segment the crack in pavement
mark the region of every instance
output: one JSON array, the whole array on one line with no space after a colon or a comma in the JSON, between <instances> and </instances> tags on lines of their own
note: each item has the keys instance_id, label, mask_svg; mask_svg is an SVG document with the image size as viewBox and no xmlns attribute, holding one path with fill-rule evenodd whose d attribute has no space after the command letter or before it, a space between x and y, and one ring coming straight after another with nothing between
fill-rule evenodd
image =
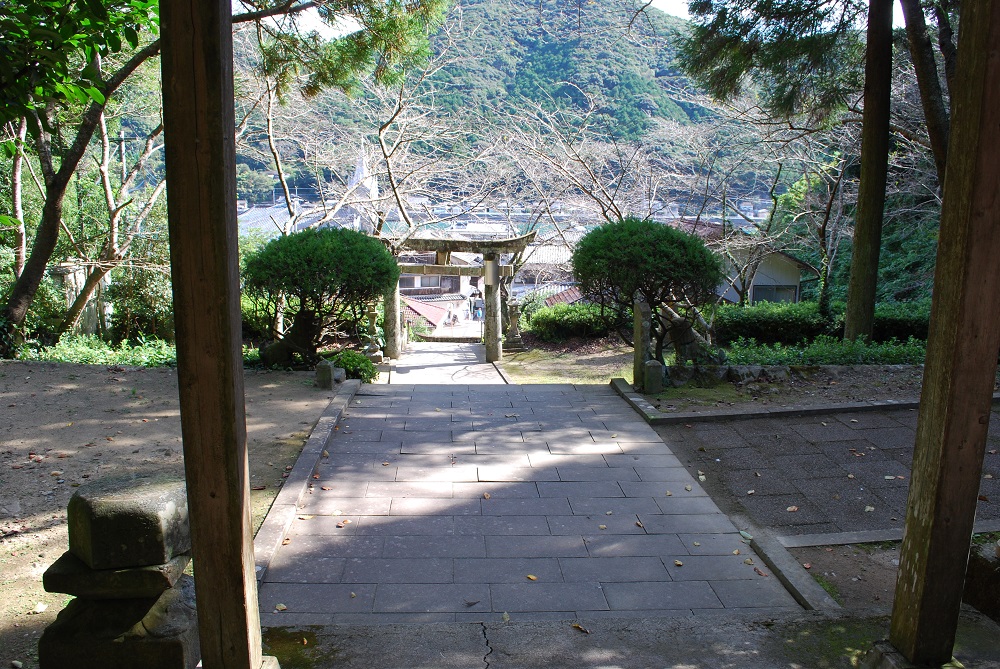
<instances>
[{"instance_id":1,"label":"crack in pavement","mask_svg":"<svg viewBox=\"0 0 1000 669\"><path fill-rule=\"evenodd\" d=\"M481 622L482 629L483 635L488 651L484 656L483 659L486 669L489 669L490 665L488 658L492 653L493 649L490 643L487 633L487 628L485 623Z\"/></svg>"}]
</instances>

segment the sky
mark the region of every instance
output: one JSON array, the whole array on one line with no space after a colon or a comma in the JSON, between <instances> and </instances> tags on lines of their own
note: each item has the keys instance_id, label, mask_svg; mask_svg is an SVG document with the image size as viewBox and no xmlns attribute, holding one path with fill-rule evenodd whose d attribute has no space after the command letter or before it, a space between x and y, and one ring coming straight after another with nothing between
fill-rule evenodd
<instances>
[{"instance_id":1,"label":"sky","mask_svg":"<svg viewBox=\"0 0 1000 669\"><path fill-rule=\"evenodd\" d=\"M683 18L688 18L688 0L652 0L652 5L657 8L666 13Z\"/></svg>"}]
</instances>

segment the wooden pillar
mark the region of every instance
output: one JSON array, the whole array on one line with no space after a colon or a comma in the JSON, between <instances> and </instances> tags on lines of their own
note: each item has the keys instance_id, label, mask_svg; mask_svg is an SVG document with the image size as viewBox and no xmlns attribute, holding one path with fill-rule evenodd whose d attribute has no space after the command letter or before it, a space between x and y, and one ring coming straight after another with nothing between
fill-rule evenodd
<instances>
[{"instance_id":1,"label":"wooden pillar","mask_svg":"<svg viewBox=\"0 0 1000 669\"><path fill-rule=\"evenodd\" d=\"M497 362L502 360L502 345L501 341L502 331L501 319L500 280L499 259L494 253L485 257L484 286L484 297L485 309L484 336L487 362Z\"/></svg>"},{"instance_id":2,"label":"wooden pillar","mask_svg":"<svg viewBox=\"0 0 1000 669\"><path fill-rule=\"evenodd\" d=\"M258 669L262 663L259 619L250 523L237 252L232 32L230 0L183 2L165 0L161 4L163 104L168 213L182 430L202 658L204 669Z\"/></svg>"},{"instance_id":3,"label":"wooden pillar","mask_svg":"<svg viewBox=\"0 0 1000 669\"><path fill-rule=\"evenodd\" d=\"M949 154L945 183L931 322L906 521L889 641L914 665L935 667L951 659L977 502L1000 337L1000 303L996 302L1000 279L1000 128L1000 0L968 0L963 6Z\"/></svg>"},{"instance_id":4,"label":"wooden pillar","mask_svg":"<svg viewBox=\"0 0 1000 669\"><path fill-rule=\"evenodd\" d=\"M394 360L400 358L402 347L400 309L400 293L398 280L396 281L393 289L386 293L384 297L384 352L386 356Z\"/></svg>"}]
</instances>

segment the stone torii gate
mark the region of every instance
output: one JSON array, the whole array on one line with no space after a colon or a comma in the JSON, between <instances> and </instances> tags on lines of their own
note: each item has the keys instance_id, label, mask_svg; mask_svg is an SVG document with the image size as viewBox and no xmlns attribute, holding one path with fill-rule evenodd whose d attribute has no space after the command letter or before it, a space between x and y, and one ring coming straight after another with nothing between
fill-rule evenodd
<instances>
[{"instance_id":1,"label":"stone torii gate","mask_svg":"<svg viewBox=\"0 0 1000 669\"><path fill-rule=\"evenodd\" d=\"M487 240L475 240L452 238L409 238L399 245L399 251L435 252L435 264L431 265L400 263L400 269L403 274L427 274L453 276L481 276L485 278L484 298L485 308L484 336L487 362L496 362L502 359L500 281L502 277L513 276L513 266L500 264L500 255L521 253L534 240L536 233L532 232L525 235L511 238ZM399 308L400 296L398 281L394 290L385 296L385 352L388 357L395 359L400 356L402 331ZM481 254L484 259L484 267L458 266L450 265L450 255L454 252Z\"/></svg>"}]
</instances>

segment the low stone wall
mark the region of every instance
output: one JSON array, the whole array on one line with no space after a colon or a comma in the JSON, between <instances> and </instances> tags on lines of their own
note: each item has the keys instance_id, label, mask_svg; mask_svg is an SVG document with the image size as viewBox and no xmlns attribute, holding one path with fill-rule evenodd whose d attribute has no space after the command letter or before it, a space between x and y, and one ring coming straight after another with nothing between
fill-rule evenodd
<instances>
[{"instance_id":1,"label":"low stone wall","mask_svg":"<svg viewBox=\"0 0 1000 669\"><path fill-rule=\"evenodd\" d=\"M963 598L964 602L971 605L985 615L1000 624L1000 542L994 544L979 546L972 549L967 569Z\"/></svg>"}]
</instances>

